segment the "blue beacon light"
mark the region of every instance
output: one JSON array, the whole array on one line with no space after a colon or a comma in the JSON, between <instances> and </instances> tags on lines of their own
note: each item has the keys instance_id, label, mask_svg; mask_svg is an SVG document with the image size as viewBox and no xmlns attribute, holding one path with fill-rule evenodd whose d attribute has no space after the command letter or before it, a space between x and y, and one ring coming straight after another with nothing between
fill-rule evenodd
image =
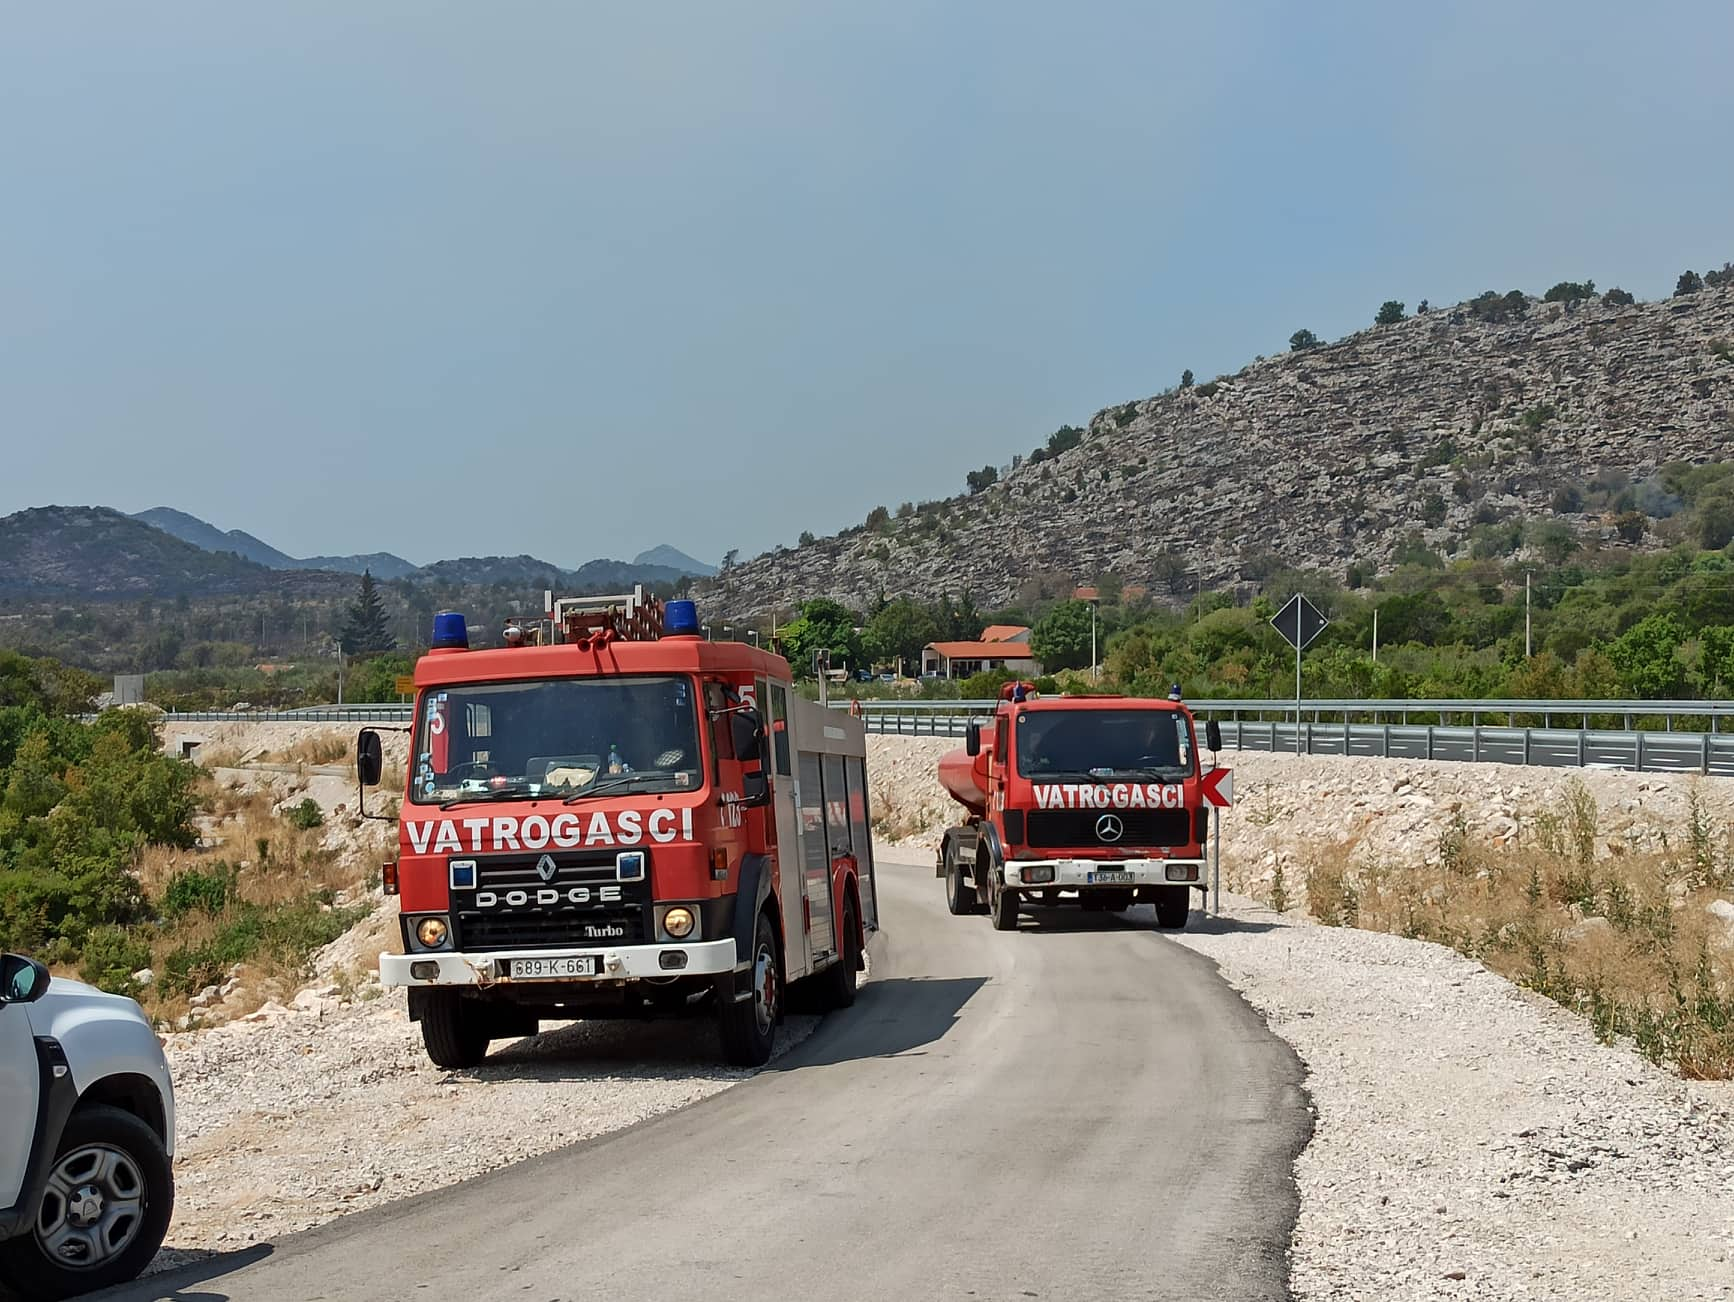
<instances>
[{"instance_id":1,"label":"blue beacon light","mask_svg":"<svg viewBox=\"0 0 1734 1302\"><path fill-rule=\"evenodd\" d=\"M430 649L468 649L467 626L463 614L453 611L441 611L434 615Z\"/></svg>"},{"instance_id":2,"label":"blue beacon light","mask_svg":"<svg viewBox=\"0 0 1734 1302\"><path fill-rule=\"evenodd\" d=\"M664 607L664 635L675 636L696 635L700 634L700 625L695 602L688 600L669 601Z\"/></svg>"}]
</instances>

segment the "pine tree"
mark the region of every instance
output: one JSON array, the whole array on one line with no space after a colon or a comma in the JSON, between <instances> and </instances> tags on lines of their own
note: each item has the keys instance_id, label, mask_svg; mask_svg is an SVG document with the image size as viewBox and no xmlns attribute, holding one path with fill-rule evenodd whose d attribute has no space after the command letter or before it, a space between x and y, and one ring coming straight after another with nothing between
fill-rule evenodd
<instances>
[{"instance_id":1,"label":"pine tree","mask_svg":"<svg viewBox=\"0 0 1734 1302\"><path fill-rule=\"evenodd\" d=\"M350 610L340 638L340 645L345 653L354 656L372 655L395 650L396 642L390 632L385 608L369 571L364 571L358 595Z\"/></svg>"}]
</instances>

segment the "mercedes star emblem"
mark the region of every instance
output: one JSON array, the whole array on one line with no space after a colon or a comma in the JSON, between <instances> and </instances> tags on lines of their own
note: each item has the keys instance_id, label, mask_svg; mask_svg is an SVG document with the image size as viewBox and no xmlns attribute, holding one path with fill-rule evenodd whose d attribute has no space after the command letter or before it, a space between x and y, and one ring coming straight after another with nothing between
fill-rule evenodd
<instances>
[{"instance_id":1,"label":"mercedes star emblem","mask_svg":"<svg viewBox=\"0 0 1734 1302\"><path fill-rule=\"evenodd\" d=\"M551 881L557 871L557 866L551 855L543 854L536 864L536 870L539 877L545 882Z\"/></svg>"},{"instance_id":2,"label":"mercedes star emblem","mask_svg":"<svg viewBox=\"0 0 1734 1302\"><path fill-rule=\"evenodd\" d=\"M1105 814L1097 820L1095 827L1096 834L1099 840L1105 842L1117 842L1124 836L1124 827L1122 819L1118 816L1113 814Z\"/></svg>"}]
</instances>

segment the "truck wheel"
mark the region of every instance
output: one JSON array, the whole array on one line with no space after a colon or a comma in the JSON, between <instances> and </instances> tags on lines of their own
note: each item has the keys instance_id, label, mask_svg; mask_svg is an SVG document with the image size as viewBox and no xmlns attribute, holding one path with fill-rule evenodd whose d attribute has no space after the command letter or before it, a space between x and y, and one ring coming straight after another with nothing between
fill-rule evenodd
<instances>
[{"instance_id":1,"label":"truck wheel","mask_svg":"<svg viewBox=\"0 0 1734 1302\"><path fill-rule=\"evenodd\" d=\"M173 1208L173 1186L169 1160L158 1134L139 1118L112 1106L89 1106L72 1113L60 1142L46 1192L35 1215L34 1231L0 1244L0 1275L27 1298L56 1299L100 1289L136 1278L157 1252L165 1236Z\"/></svg>"},{"instance_id":2,"label":"truck wheel","mask_svg":"<svg viewBox=\"0 0 1734 1302\"><path fill-rule=\"evenodd\" d=\"M948 848L946 855L947 869L946 876L948 909L951 914L959 916L976 914L982 911L974 884L966 881L954 850Z\"/></svg>"},{"instance_id":3,"label":"truck wheel","mask_svg":"<svg viewBox=\"0 0 1734 1302\"><path fill-rule=\"evenodd\" d=\"M722 1006L719 1017L724 1056L732 1066L761 1067L771 1056L777 1022L781 1013L783 995L774 928L767 914L761 912L756 923L751 962L752 998L744 1001L731 1000Z\"/></svg>"},{"instance_id":4,"label":"truck wheel","mask_svg":"<svg viewBox=\"0 0 1734 1302\"><path fill-rule=\"evenodd\" d=\"M491 1038L487 1021L490 1010L482 1009L463 999L455 990L421 990L420 1026L427 1054L434 1064L447 1070L473 1068L484 1059Z\"/></svg>"},{"instance_id":5,"label":"truck wheel","mask_svg":"<svg viewBox=\"0 0 1734 1302\"><path fill-rule=\"evenodd\" d=\"M1157 926L1162 929L1183 929L1187 923L1190 907L1190 886L1163 886L1158 889L1155 902Z\"/></svg>"},{"instance_id":6,"label":"truck wheel","mask_svg":"<svg viewBox=\"0 0 1734 1302\"><path fill-rule=\"evenodd\" d=\"M1014 931L1018 928L1019 912L1019 897L1017 892L1007 887L1001 882L995 882L992 887L992 924L994 929L1000 931Z\"/></svg>"},{"instance_id":7,"label":"truck wheel","mask_svg":"<svg viewBox=\"0 0 1734 1302\"><path fill-rule=\"evenodd\" d=\"M856 935L855 907L852 900L845 900L843 916L843 937L839 960L822 975L822 1003L827 1010L837 1010L852 1006L856 999L859 973L859 945Z\"/></svg>"}]
</instances>

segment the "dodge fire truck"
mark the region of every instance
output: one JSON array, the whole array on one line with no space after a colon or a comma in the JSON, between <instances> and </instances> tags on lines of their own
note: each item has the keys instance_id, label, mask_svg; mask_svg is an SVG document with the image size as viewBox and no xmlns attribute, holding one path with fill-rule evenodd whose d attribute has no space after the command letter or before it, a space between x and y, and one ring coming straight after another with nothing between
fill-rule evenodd
<instances>
[{"instance_id":1,"label":"dodge fire truck","mask_svg":"<svg viewBox=\"0 0 1734 1302\"><path fill-rule=\"evenodd\" d=\"M965 821L943 833L935 874L945 880L951 914L989 913L997 930L1015 930L1021 907L1075 904L1085 909L1122 911L1142 901L1153 903L1158 927L1176 929L1186 926L1192 889L1204 890L1209 795L1227 770L1201 771L1193 716L1181 701L1109 697L1037 698L1028 683L1005 686L989 726L971 720L963 747L941 757L940 782L969 813ZM1215 720L1206 723L1207 746L1214 754L1222 744Z\"/></svg>"},{"instance_id":2,"label":"dodge fire truck","mask_svg":"<svg viewBox=\"0 0 1734 1302\"><path fill-rule=\"evenodd\" d=\"M396 860L384 868L385 890L400 894L403 953L380 955L382 983L405 986L430 1059L448 1069L476 1065L492 1040L533 1035L545 1019L714 1015L728 1062L755 1067L769 1058L788 983L802 979L824 1007L852 1004L866 940L878 928L862 724L797 697L786 660L746 644L701 640L693 602L660 603L638 591L623 597L547 600L544 620L529 628L508 625L500 648L471 650L461 614L437 614L430 651L416 664L414 717ZM358 739L358 776L364 787L379 782L383 748L376 729Z\"/></svg>"}]
</instances>

